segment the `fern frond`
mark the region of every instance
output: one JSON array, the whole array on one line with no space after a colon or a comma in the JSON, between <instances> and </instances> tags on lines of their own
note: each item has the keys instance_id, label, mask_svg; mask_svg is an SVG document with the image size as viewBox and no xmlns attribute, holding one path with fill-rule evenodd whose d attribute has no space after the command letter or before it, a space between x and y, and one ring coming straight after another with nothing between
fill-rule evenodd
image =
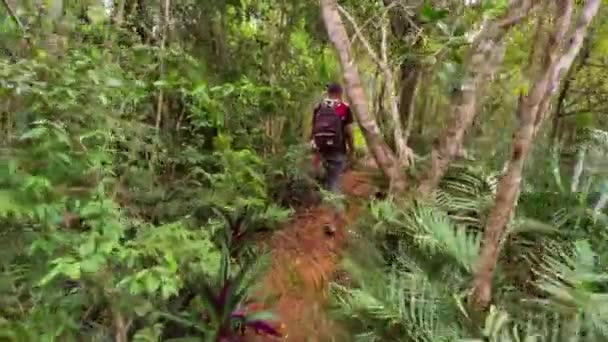
<instances>
[{"instance_id":1,"label":"fern frond","mask_svg":"<svg viewBox=\"0 0 608 342\"><path fill-rule=\"evenodd\" d=\"M546 295L546 299L540 299L536 301L551 309L561 313L566 317L581 319L580 327L574 330L582 329L590 333L608 337L608 293L600 290L608 281L608 273L598 270L597 257L588 241L582 240L574 242L574 247L572 251L561 249L554 249L551 254L545 254L535 271L540 279L537 285Z\"/></svg>"},{"instance_id":2,"label":"fern frond","mask_svg":"<svg viewBox=\"0 0 608 342\"><path fill-rule=\"evenodd\" d=\"M459 327L449 313L454 311L454 307L446 307L450 302L449 298L429 282L421 271L416 272L403 272L397 271L387 272L383 278L384 287L374 286L369 283L362 283L360 288L349 288L338 285L334 286L337 302L343 316L363 323L372 329L358 333L355 340L368 341L385 341L389 338L402 337L407 337L406 341L448 341L458 335Z\"/></svg>"}]
</instances>

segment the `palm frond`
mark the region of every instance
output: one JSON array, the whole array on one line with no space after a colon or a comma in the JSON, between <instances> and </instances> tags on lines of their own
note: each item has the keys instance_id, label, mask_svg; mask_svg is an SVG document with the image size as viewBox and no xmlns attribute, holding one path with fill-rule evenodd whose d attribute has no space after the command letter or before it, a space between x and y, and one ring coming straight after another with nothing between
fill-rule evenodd
<instances>
[{"instance_id":1,"label":"palm frond","mask_svg":"<svg viewBox=\"0 0 608 342\"><path fill-rule=\"evenodd\" d=\"M361 286L357 288L349 288L339 285L334 286L335 297L341 316L360 323L366 328L356 334L357 341L380 341L393 340L398 336L408 341L448 341L458 335L459 327L455 318L456 308L453 302L445 299L450 297L433 285L419 268L412 272L406 272L394 270L385 270L384 276L372 278L368 276L369 282L359 280Z\"/></svg>"},{"instance_id":2,"label":"palm frond","mask_svg":"<svg viewBox=\"0 0 608 342\"><path fill-rule=\"evenodd\" d=\"M409 242L408 247L418 249L430 256L440 256L449 257L456 265L471 273L476 264L480 248L481 236L478 232L471 231L460 225L455 225L445 212L433 206L421 203L401 208L396 202L384 201L372 203L372 213L377 222L374 226L374 231L401 237Z\"/></svg>"},{"instance_id":3,"label":"palm frond","mask_svg":"<svg viewBox=\"0 0 608 342\"><path fill-rule=\"evenodd\" d=\"M608 338L608 294L605 290L608 283L608 274L599 267L597 256L588 241L582 240L575 242L572 251L562 249L553 249L551 253L545 254L535 271L539 275L538 287L545 294L545 298L538 298L537 302L566 317L580 321L580 327L571 330L583 330L590 334L597 334Z\"/></svg>"}]
</instances>

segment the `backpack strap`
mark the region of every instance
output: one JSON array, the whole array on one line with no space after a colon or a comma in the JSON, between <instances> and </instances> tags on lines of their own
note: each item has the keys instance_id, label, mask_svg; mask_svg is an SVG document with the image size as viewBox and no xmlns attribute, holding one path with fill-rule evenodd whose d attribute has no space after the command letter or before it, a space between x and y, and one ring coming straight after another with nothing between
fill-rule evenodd
<instances>
[{"instance_id":1,"label":"backpack strap","mask_svg":"<svg viewBox=\"0 0 608 342\"><path fill-rule=\"evenodd\" d=\"M339 100L326 98L322 101L321 105L328 106L334 108L335 108L341 103Z\"/></svg>"}]
</instances>

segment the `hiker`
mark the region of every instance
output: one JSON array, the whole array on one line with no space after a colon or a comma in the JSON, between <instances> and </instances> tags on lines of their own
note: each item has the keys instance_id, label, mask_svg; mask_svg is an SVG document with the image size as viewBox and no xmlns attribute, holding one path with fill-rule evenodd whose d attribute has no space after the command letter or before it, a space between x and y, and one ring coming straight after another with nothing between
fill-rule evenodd
<instances>
[{"instance_id":1,"label":"hiker","mask_svg":"<svg viewBox=\"0 0 608 342\"><path fill-rule=\"evenodd\" d=\"M313 114L311 138L311 145L318 152L325 171L325 176L324 185L325 189L334 193L339 193L341 177L346 168L348 161L354 152L353 136L352 131L353 116L349 106L342 99L343 92L342 87L338 84L329 84L327 88L327 96L320 104L315 107ZM332 233L336 230L332 223L328 228L328 233Z\"/></svg>"}]
</instances>

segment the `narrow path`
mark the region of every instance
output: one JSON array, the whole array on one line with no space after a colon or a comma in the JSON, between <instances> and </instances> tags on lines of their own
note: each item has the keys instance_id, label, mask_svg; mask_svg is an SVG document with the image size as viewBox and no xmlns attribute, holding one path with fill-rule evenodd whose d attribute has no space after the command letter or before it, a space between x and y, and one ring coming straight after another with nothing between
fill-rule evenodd
<instances>
[{"instance_id":1,"label":"narrow path","mask_svg":"<svg viewBox=\"0 0 608 342\"><path fill-rule=\"evenodd\" d=\"M327 315L324 308L328 298L328 284L335 275L346 240L346 227L355 221L361 208L356 199L368 197L374 192L365 173L354 171L348 171L343 178L343 190L349 198L345 220L338 225L339 229L334 236L327 236L322 228L332 217L329 210L323 207L310 208L298 215L289 227L274 234L269 242L272 252L272 265L269 272L264 279L264 296L274 298L274 310L283 324L282 329L285 337L282 341L297 342L321 342L342 341L340 329ZM257 339L257 341L270 341L266 339Z\"/></svg>"}]
</instances>

